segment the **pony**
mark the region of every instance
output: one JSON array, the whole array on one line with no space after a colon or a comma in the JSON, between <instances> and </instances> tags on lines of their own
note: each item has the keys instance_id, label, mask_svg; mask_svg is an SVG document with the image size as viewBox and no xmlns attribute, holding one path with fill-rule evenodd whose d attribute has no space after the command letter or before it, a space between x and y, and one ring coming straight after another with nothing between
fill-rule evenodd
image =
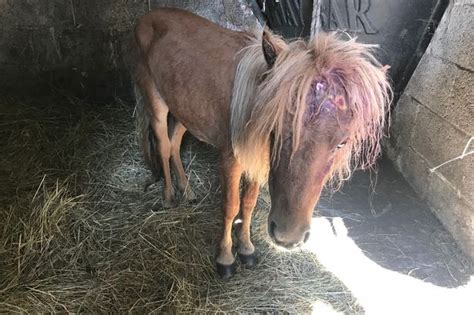
<instances>
[{"instance_id":1,"label":"pony","mask_svg":"<svg viewBox=\"0 0 474 315\"><path fill-rule=\"evenodd\" d=\"M166 8L152 11L138 20L134 31L135 47L138 55L134 75L137 98L137 116L145 160L155 175L164 177L163 206L170 207L175 206L175 192L171 176L171 167L176 174L177 187L186 199L191 200L197 198L189 184L180 156L180 145L186 130L198 139L217 148L222 180L223 212L223 230L216 259L217 273L227 279L235 273L235 257L233 253L232 230L234 220L240 213L241 225L237 233L237 254L244 267L253 267L258 260L250 236L251 218L261 186L267 182L271 198L271 207L268 218L268 232L273 242L279 246L290 249L300 246L309 238L312 215L323 188L327 183L338 186L349 177L352 170L371 166L380 152L380 140L383 132L391 96L391 89L386 71L388 67L380 65L373 53L373 46L339 38L337 34L318 33L316 38L308 42L301 39L288 42L265 28L260 34L226 29L192 13L177 9ZM243 182L243 193L240 197L240 183Z\"/></svg>"}]
</instances>

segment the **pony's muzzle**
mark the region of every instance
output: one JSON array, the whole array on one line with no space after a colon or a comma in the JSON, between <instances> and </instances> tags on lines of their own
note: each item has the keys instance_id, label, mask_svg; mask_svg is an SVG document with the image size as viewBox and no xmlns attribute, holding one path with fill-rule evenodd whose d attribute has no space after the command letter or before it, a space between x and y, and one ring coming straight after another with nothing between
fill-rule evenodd
<instances>
[{"instance_id":1,"label":"pony's muzzle","mask_svg":"<svg viewBox=\"0 0 474 315\"><path fill-rule=\"evenodd\" d=\"M287 249L293 249L300 246L308 240L310 236L310 227L301 229L297 229L297 231L293 231L289 233L279 230L277 225L274 220L270 220L268 226L268 232L273 242L277 245L283 247Z\"/></svg>"}]
</instances>

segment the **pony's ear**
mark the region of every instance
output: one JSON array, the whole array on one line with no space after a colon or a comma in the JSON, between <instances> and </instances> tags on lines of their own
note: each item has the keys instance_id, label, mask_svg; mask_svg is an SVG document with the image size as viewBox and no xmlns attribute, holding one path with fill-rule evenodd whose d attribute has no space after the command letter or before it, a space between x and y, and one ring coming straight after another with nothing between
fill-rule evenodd
<instances>
[{"instance_id":1,"label":"pony's ear","mask_svg":"<svg viewBox=\"0 0 474 315\"><path fill-rule=\"evenodd\" d=\"M274 64L280 52L284 50L288 45L279 37L274 35L265 27L263 31L262 40L262 46L264 57L270 69Z\"/></svg>"}]
</instances>

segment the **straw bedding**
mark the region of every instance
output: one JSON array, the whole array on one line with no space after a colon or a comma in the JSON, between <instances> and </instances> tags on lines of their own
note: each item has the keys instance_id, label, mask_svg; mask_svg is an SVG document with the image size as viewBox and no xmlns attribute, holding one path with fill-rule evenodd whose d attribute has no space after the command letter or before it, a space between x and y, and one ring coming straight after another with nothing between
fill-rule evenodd
<instances>
[{"instance_id":1,"label":"straw bedding","mask_svg":"<svg viewBox=\"0 0 474 315\"><path fill-rule=\"evenodd\" d=\"M134 130L133 107L118 100L110 105L93 105L65 96L57 96L45 99L20 101L8 99L0 101L0 177L0 312L88 312L222 313L227 312L251 313L269 312L310 313L314 302L323 301L345 314L362 312L355 300L339 281L319 266L315 256L306 252L283 252L275 250L266 239L266 219L269 206L266 193L260 197L253 224L253 238L259 253L260 264L254 270L241 270L229 282L218 279L214 271L214 257L221 220L219 186L215 150L189 137L185 141L182 153L193 187L199 198L196 204L181 204L178 208L163 210L161 197L162 182L155 183L144 191L151 174L143 165Z\"/></svg>"}]
</instances>

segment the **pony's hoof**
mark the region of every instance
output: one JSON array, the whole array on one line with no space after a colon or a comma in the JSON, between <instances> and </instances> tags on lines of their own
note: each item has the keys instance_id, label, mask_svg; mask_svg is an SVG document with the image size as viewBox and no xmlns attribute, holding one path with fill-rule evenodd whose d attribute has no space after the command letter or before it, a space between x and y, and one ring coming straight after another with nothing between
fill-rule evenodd
<instances>
[{"instance_id":1,"label":"pony's hoof","mask_svg":"<svg viewBox=\"0 0 474 315\"><path fill-rule=\"evenodd\" d=\"M191 203L195 202L197 201L197 197L193 190L189 188L185 190L184 196L185 200Z\"/></svg>"},{"instance_id":2,"label":"pony's hoof","mask_svg":"<svg viewBox=\"0 0 474 315\"><path fill-rule=\"evenodd\" d=\"M246 268L252 268L256 266L258 261L257 256L256 257L255 253L249 254L251 255L238 254L238 256L242 265Z\"/></svg>"},{"instance_id":3,"label":"pony's hoof","mask_svg":"<svg viewBox=\"0 0 474 315\"><path fill-rule=\"evenodd\" d=\"M230 265L226 265L218 263L216 263L216 270L220 277L225 280L230 279L236 272L236 264L234 263Z\"/></svg>"},{"instance_id":4,"label":"pony's hoof","mask_svg":"<svg viewBox=\"0 0 474 315\"><path fill-rule=\"evenodd\" d=\"M164 200L163 203L163 207L166 209L173 208L177 207L177 205L176 201L172 199L173 200Z\"/></svg>"}]
</instances>

